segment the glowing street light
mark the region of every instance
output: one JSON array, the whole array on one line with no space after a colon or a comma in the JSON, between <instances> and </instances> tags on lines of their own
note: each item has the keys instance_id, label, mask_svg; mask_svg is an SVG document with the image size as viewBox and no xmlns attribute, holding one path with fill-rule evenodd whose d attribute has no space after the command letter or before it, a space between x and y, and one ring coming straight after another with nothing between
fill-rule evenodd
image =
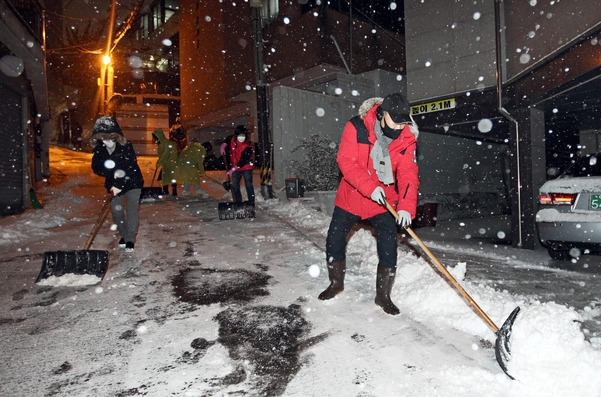
<instances>
[{"instance_id":1,"label":"glowing street light","mask_svg":"<svg viewBox=\"0 0 601 397\"><path fill-rule=\"evenodd\" d=\"M104 115L106 111L106 102L111 96L113 92L114 88L113 83L114 73L114 69L111 63L112 61L110 54L106 54L102 56L101 76L99 81L100 89L100 101L99 105L100 107L99 112Z\"/></svg>"}]
</instances>

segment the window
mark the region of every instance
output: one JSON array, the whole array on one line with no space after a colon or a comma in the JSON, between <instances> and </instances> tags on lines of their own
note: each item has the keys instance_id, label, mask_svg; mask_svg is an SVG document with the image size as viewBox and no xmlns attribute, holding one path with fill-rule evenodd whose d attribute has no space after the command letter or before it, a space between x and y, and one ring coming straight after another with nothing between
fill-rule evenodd
<instances>
[{"instance_id":1,"label":"window","mask_svg":"<svg viewBox=\"0 0 601 397\"><path fill-rule=\"evenodd\" d=\"M261 11L262 17L267 19L270 20L274 20L277 16L279 12L279 5L278 0L261 0Z\"/></svg>"},{"instance_id":2,"label":"window","mask_svg":"<svg viewBox=\"0 0 601 397\"><path fill-rule=\"evenodd\" d=\"M385 29L404 34L404 8L401 2L395 2L394 10L390 7L393 1L389 0L352 0L352 2L348 0L303 0L299 2L302 14L315 9L319 6L333 9L344 14L349 14L349 10L351 5L353 10L353 17L367 22L374 23Z\"/></svg>"},{"instance_id":3,"label":"window","mask_svg":"<svg viewBox=\"0 0 601 397\"><path fill-rule=\"evenodd\" d=\"M140 18L140 33L141 38L147 38L149 33L148 24L148 16L146 15Z\"/></svg>"},{"instance_id":4,"label":"window","mask_svg":"<svg viewBox=\"0 0 601 397\"><path fill-rule=\"evenodd\" d=\"M170 10L175 11L179 10L179 4L178 0L164 0L164 7L166 10Z\"/></svg>"},{"instance_id":5,"label":"window","mask_svg":"<svg viewBox=\"0 0 601 397\"><path fill-rule=\"evenodd\" d=\"M155 0L150 8L150 13L140 16L139 23L139 27L136 33L136 38L141 39L148 38L150 34L176 14L179 10L179 0Z\"/></svg>"},{"instance_id":6,"label":"window","mask_svg":"<svg viewBox=\"0 0 601 397\"><path fill-rule=\"evenodd\" d=\"M152 8L152 21L153 19L152 30L153 30L157 29L163 22L161 13L161 9L160 2L159 4L155 4Z\"/></svg>"}]
</instances>

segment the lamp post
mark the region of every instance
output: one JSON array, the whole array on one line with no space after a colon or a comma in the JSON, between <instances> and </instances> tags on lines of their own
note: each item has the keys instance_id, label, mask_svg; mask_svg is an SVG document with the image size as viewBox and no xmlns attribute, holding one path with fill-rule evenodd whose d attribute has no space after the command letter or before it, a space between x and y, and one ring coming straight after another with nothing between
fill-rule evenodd
<instances>
[{"instance_id":1,"label":"lamp post","mask_svg":"<svg viewBox=\"0 0 601 397\"><path fill-rule=\"evenodd\" d=\"M116 0L112 0L111 3L109 23L107 35L107 40L106 49L102 59L101 74L99 83L100 89L100 94L99 113L103 115L106 113L107 101L113 93L114 67L113 69L111 56L113 39L113 31L115 23L116 9Z\"/></svg>"},{"instance_id":2,"label":"lamp post","mask_svg":"<svg viewBox=\"0 0 601 397\"><path fill-rule=\"evenodd\" d=\"M108 99L112 94L113 89L113 85L114 69L111 63L111 57L106 54L102 57L101 76L99 82L100 94L99 113L103 115L106 113L106 103Z\"/></svg>"},{"instance_id":3,"label":"lamp post","mask_svg":"<svg viewBox=\"0 0 601 397\"><path fill-rule=\"evenodd\" d=\"M251 0L251 5L253 25L254 51L256 80L257 110L257 122L259 142L259 149L261 153L261 192L264 198L275 198L271 181L271 142L269 134L267 96L267 91L263 73L263 50L262 27L261 14L262 4L262 0Z\"/></svg>"}]
</instances>

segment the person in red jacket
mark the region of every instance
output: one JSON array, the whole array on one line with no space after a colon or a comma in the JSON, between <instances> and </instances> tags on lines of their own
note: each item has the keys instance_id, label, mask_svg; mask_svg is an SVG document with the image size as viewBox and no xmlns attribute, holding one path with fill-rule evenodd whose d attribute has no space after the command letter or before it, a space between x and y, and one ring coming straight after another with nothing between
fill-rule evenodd
<instances>
[{"instance_id":1,"label":"person in red jacket","mask_svg":"<svg viewBox=\"0 0 601 397\"><path fill-rule=\"evenodd\" d=\"M247 203L254 206L255 202L255 196L252 177L253 167L253 145L249 136L250 134L248 129L242 125L238 125L235 130L234 134L226 141L227 145L222 147L222 154L224 154L227 146L229 150L229 156L231 168L226 174L232 178L232 191L235 203L243 203L240 187L241 178L244 177L245 186L248 200Z\"/></svg>"},{"instance_id":2,"label":"person in red jacket","mask_svg":"<svg viewBox=\"0 0 601 397\"><path fill-rule=\"evenodd\" d=\"M416 139L419 131L410 114L410 107L405 97L398 92L382 98L372 98L364 101L359 110L359 118L346 123L341 139L337 159L342 176L335 198L335 207L327 235L326 246L327 267L330 284L319 296L320 300L329 300L343 291L346 268L346 254L347 236L353 226L360 220L369 220L377 235L377 248L379 259L377 270L375 303L387 313L393 315L399 314L399 310L389 298L395 277L397 256L397 226L408 227L416 214L419 181L416 157ZM385 207L386 200L399 212L397 220ZM352 121L364 124L357 129Z\"/></svg>"}]
</instances>

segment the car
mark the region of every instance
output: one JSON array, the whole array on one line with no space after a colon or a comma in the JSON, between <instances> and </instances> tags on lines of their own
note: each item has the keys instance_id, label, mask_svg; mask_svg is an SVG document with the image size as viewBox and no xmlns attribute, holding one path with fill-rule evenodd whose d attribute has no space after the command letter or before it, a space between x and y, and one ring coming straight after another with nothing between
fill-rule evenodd
<instances>
[{"instance_id":1,"label":"car","mask_svg":"<svg viewBox=\"0 0 601 397\"><path fill-rule=\"evenodd\" d=\"M577 259L584 254L601 254L601 153L584 155L557 178L546 182L539 188L539 209L535 218L540 242L547 250L551 258L558 260L568 260Z\"/></svg>"}]
</instances>

